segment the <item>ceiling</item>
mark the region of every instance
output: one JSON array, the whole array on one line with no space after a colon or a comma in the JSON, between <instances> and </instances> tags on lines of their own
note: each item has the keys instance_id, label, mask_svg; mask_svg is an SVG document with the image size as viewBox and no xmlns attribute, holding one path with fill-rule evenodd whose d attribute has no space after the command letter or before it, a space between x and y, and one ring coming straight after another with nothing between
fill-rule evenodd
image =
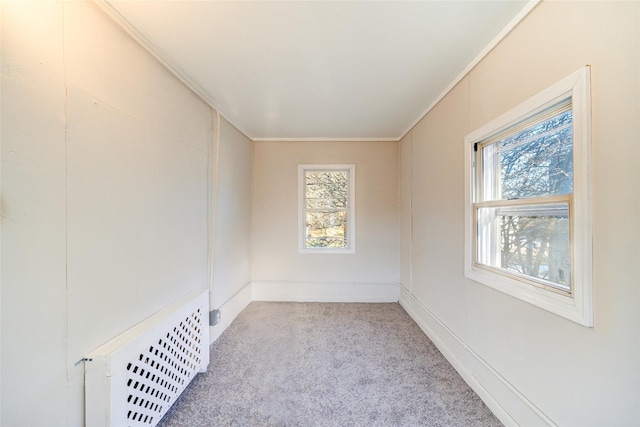
<instances>
[{"instance_id":1,"label":"ceiling","mask_svg":"<svg viewBox=\"0 0 640 427\"><path fill-rule=\"evenodd\" d=\"M143 38L161 58L241 131L254 140L289 139L396 140L403 136L442 94L492 42L530 6L530 0L418 1L260 1L104 0L134 34Z\"/></svg>"}]
</instances>

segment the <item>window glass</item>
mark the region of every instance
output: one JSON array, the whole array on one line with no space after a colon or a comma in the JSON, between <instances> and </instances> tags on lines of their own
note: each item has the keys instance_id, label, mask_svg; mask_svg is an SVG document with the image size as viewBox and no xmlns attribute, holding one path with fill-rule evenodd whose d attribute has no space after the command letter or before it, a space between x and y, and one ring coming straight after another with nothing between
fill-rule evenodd
<instances>
[{"instance_id":1,"label":"window glass","mask_svg":"<svg viewBox=\"0 0 640 427\"><path fill-rule=\"evenodd\" d=\"M567 292L570 291L571 277L571 253L570 249L568 203L563 204L540 206L520 206L516 208L500 208L492 207L478 209L479 224L486 224L486 227L479 227L477 241L479 258L478 262L541 281L545 284ZM498 247L497 256L492 257L487 228L499 229L499 239L495 242Z\"/></svg>"},{"instance_id":2,"label":"window glass","mask_svg":"<svg viewBox=\"0 0 640 427\"><path fill-rule=\"evenodd\" d=\"M305 203L307 211L305 217L305 233L306 237L305 244L306 248L315 247L322 247L343 248L347 247L348 226L347 217L348 183L348 171L305 171Z\"/></svg>"},{"instance_id":3,"label":"window glass","mask_svg":"<svg viewBox=\"0 0 640 427\"><path fill-rule=\"evenodd\" d=\"M569 100L551 109L554 113L543 112L500 137L481 143L479 186L482 190L480 199L476 205L477 230L476 243L476 262L535 280L541 284L566 292L571 292L571 250L569 242L570 219L568 197L560 203L551 203L549 196L570 195L573 190L573 113ZM520 200L529 200L529 204L523 205ZM485 202L492 202L490 206L481 206Z\"/></svg>"},{"instance_id":4,"label":"window glass","mask_svg":"<svg viewBox=\"0 0 640 427\"><path fill-rule=\"evenodd\" d=\"M465 194L467 198L465 209L465 276L473 280L586 326L593 326L592 247L590 104L590 68L583 67L470 133L465 139L466 149Z\"/></svg>"},{"instance_id":5,"label":"window glass","mask_svg":"<svg viewBox=\"0 0 640 427\"><path fill-rule=\"evenodd\" d=\"M302 238L300 250L304 252L316 252L321 250L325 253L353 253L353 218L352 187L354 169L353 165L300 165L299 170L299 176L301 188L301 206Z\"/></svg>"},{"instance_id":6,"label":"window glass","mask_svg":"<svg viewBox=\"0 0 640 427\"><path fill-rule=\"evenodd\" d=\"M573 193L573 141L572 124L573 112L569 110L517 133L485 146L482 148L483 180L490 183L494 181L493 175L499 170L499 176L496 176L498 188L486 190L484 200L505 200Z\"/></svg>"}]
</instances>

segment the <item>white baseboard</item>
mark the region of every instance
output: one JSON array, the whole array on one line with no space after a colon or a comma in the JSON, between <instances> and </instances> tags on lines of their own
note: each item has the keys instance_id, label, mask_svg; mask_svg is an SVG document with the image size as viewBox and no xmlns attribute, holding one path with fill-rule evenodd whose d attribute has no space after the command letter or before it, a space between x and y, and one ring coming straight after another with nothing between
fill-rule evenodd
<instances>
[{"instance_id":1,"label":"white baseboard","mask_svg":"<svg viewBox=\"0 0 640 427\"><path fill-rule=\"evenodd\" d=\"M459 337L404 288L400 287L400 303L407 312L415 321L462 377L469 386L473 389L496 416L506 426L530 425L541 426L553 426L557 425L483 359Z\"/></svg>"},{"instance_id":2,"label":"white baseboard","mask_svg":"<svg viewBox=\"0 0 640 427\"><path fill-rule=\"evenodd\" d=\"M258 281L249 283L219 308L221 316L218 324L210 327L209 334L210 344L217 340L239 314L248 306L251 301L285 301L308 302L397 302L399 298L399 285L394 283L376 283L372 284L360 283L322 283L267 281Z\"/></svg>"},{"instance_id":3,"label":"white baseboard","mask_svg":"<svg viewBox=\"0 0 640 427\"><path fill-rule=\"evenodd\" d=\"M214 326L210 326L209 336L210 344L219 338L219 337L239 314L245 309L252 299L252 284L248 283L238 292L220 307L220 322Z\"/></svg>"},{"instance_id":4,"label":"white baseboard","mask_svg":"<svg viewBox=\"0 0 640 427\"><path fill-rule=\"evenodd\" d=\"M346 283L324 282L296 282L274 281L252 281L253 296L252 301L283 301L306 302L399 302L399 285L395 283Z\"/></svg>"},{"instance_id":5,"label":"white baseboard","mask_svg":"<svg viewBox=\"0 0 640 427\"><path fill-rule=\"evenodd\" d=\"M405 285L401 284L400 283L399 290L399 303L408 311L407 307L411 307L411 301L412 297L408 289L403 286Z\"/></svg>"}]
</instances>

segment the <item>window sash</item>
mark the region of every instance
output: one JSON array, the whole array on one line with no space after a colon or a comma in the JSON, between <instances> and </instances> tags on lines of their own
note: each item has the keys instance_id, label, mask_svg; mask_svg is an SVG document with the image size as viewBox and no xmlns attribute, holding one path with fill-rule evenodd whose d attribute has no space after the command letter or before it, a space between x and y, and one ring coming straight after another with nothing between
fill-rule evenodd
<instances>
[{"instance_id":1,"label":"window sash","mask_svg":"<svg viewBox=\"0 0 640 427\"><path fill-rule=\"evenodd\" d=\"M572 221L572 195L561 195L557 196L540 197L525 199L478 202L473 204L473 266L485 269L523 281L531 285L541 287L564 295L571 296L574 288L574 260ZM479 211L484 208L495 208L495 217L515 216L522 217L560 217L567 218L569 222L568 229L568 255L570 259L568 275L570 279L567 284L559 283L522 273L516 272L503 266L497 266L502 255L501 247L503 240L500 227L493 221L484 221ZM483 231L483 239L480 238L480 227ZM567 208L561 208L564 204Z\"/></svg>"},{"instance_id":2,"label":"window sash","mask_svg":"<svg viewBox=\"0 0 640 427\"><path fill-rule=\"evenodd\" d=\"M299 253L334 254L350 254L355 253L355 210L354 205L355 187L355 165L298 165L299 194ZM308 183L309 174L318 173L334 173L346 174L346 189L341 191L334 197L325 197L324 191L316 189L310 195L308 189L309 184L313 186L322 185L318 183ZM309 215L314 213L319 214L326 214L329 221L331 217L343 213L346 218L342 223L327 227L328 234L326 236L320 235L313 235L311 231L315 229L309 227L307 222ZM318 242L322 240L328 241L327 246L314 246L308 242L314 241ZM332 236L330 228L343 228L343 232ZM344 240L344 246L331 246L342 239ZM343 238L339 237L343 234Z\"/></svg>"},{"instance_id":3,"label":"window sash","mask_svg":"<svg viewBox=\"0 0 640 427\"><path fill-rule=\"evenodd\" d=\"M470 133L465 138L465 151L465 238L464 271L467 278L587 327L593 327L592 215L591 204L591 121L590 66L585 66ZM571 221L569 228L570 269L572 287L570 293L556 290L541 283L532 283L526 279L476 263L477 210L495 203L481 198L484 189L479 188L482 182L477 176L479 167L478 152L480 145L499 140L518 126L526 126L528 119L536 120L538 114L549 110L567 99L571 100L573 120L573 194L557 194L568 198L569 214ZM498 200L493 206L506 212L525 209L526 205L544 201L542 193L532 193L518 201Z\"/></svg>"},{"instance_id":4,"label":"window sash","mask_svg":"<svg viewBox=\"0 0 640 427\"><path fill-rule=\"evenodd\" d=\"M545 138L558 134L574 126L573 116L570 122L531 136L503 147L504 141L543 126L555 117L560 117L572 109L572 96L567 96L551 106L536 113L528 114L526 119L474 144L474 170L475 192L473 210L472 262L475 267L486 268L498 273L513 277L534 286L538 286L571 296L572 292L574 276L571 271L573 262L569 261L568 268L556 265L554 255L563 249L566 242L562 243L552 236L531 235L532 230L521 229L522 234L513 237L520 239L525 239L524 243L530 245L535 241L546 246L542 251L538 250L533 261L532 248L524 250L529 254L522 259L522 247L516 246L518 257L511 253L511 243L506 241L507 228L504 223L498 224L501 217L504 222L507 218L518 218L517 223L535 223L534 218L551 218L559 213L567 218L570 237L573 222L570 211L572 192L568 194L533 195L514 199L503 199L502 183L508 179L503 176L501 153L516 149L536 141L543 144ZM546 280L531 272L539 273L543 260L548 268L557 267L560 274L553 272L558 281ZM520 271L515 271L513 266L509 266L509 261L520 258ZM569 259L573 260L571 239L569 238L567 251ZM563 227L559 226L551 229L549 233L558 233ZM560 211L559 206L567 206L566 213ZM570 148L572 154L574 142L572 138ZM569 278L568 283L564 282L567 274ZM538 268L532 268L532 264L536 264Z\"/></svg>"},{"instance_id":5,"label":"window sash","mask_svg":"<svg viewBox=\"0 0 640 427\"><path fill-rule=\"evenodd\" d=\"M573 129L575 124L572 116L571 123L565 124L509 145L503 148L500 143L506 139L529 129L534 129L555 117L563 115L569 111L573 111L572 97L568 95L552 106L537 113L533 113L524 120L506 128L494 136L486 137L474 144L475 157L474 162L474 177L475 181L474 190L474 201L503 200L502 189L501 169L502 165L500 157L503 154L538 140L542 144L545 138L555 135L559 135L568 128L572 128L572 141L571 146L573 151L574 139Z\"/></svg>"}]
</instances>

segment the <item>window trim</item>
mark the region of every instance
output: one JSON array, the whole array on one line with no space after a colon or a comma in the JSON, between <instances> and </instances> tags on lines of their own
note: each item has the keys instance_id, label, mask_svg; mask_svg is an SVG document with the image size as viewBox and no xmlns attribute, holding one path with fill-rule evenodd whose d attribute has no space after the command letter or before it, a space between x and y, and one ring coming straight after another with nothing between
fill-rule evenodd
<instances>
[{"instance_id":1,"label":"window trim","mask_svg":"<svg viewBox=\"0 0 640 427\"><path fill-rule=\"evenodd\" d=\"M300 164L298 167L298 252L302 254L355 254L356 252L355 195L356 177L355 164ZM305 171L348 171L347 226L349 231L347 234L347 248L309 248L305 247L306 237L306 226L305 222L306 212L305 202L306 198L305 185Z\"/></svg>"},{"instance_id":2,"label":"window trim","mask_svg":"<svg viewBox=\"0 0 640 427\"><path fill-rule=\"evenodd\" d=\"M588 327L593 327L592 245L591 180L591 133L590 66L585 66L466 136L465 140L465 277ZM572 253L571 268L573 279L573 287L570 293L559 292L498 270L474 264L476 223L474 205L476 178L474 174L474 145L500 133L524 121L567 98L571 98L573 113L573 162L574 174L573 193L570 197L570 245Z\"/></svg>"}]
</instances>

